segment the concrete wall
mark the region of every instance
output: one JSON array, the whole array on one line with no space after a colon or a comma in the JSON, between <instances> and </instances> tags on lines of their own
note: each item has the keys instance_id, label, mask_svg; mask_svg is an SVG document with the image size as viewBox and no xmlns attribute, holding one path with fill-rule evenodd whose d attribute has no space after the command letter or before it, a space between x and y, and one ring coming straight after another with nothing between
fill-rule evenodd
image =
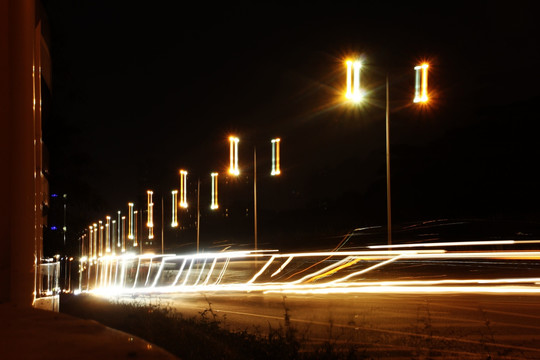
<instances>
[{"instance_id":1,"label":"concrete wall","mask_svg":"<svg viewBox=\"0 0 540 360\"><path fill-rule=\"evenodd\" d=\"M0 302L10 301L20 307L32 306L34 298L35 271L34 266L38 247L36 223L39 208L36 204L35 170L37 162L34 141L36 134L34 106L34 35L36 20L34 0L0 0L0 167L0 184L2 191L0 203Z\"/></svg>"}]
</instances>

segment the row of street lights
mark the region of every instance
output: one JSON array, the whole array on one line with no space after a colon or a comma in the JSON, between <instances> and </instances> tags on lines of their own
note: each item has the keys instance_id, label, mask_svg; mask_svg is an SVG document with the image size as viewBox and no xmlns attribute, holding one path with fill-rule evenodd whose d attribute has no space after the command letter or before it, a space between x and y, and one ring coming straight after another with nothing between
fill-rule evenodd
<instances>
[{"instance_id":1,"label":"row of street lights","mask_svg":"<svg viewBox=\"0 0 540 360\"><path fill-rule=\"evenodd\" d=\"M137 212L134 208L134 203L129 202L128 206L129 210L129 216L126 223L126 218L118 210L118 219L111 221L111 217L107 215L105 224L100 220L88 227L88 251L89 257L96 258L103 255L103 247L106 254L115 253L114 239L120 252L126 252L126 232L128 240L132 241L134 247L138 247L137 220ZM360 59L346 61L347 72L345 98L355 104L360 103L364 97L364 92L360 85L360 77L362 66ZM386 146L387 200L387 221L388 245L392 245L391 195L390 176L390 132L389 119L390 115L389 92L389 78L387 74L386 79ZM178 208L184 209L188 208L187 197L187 170L179 169L180 183L180 190L172 190L172 215L171 227L178 227ZM423 104L428 103L428 64L424 63L414 67L415 73L415 94L413 102ZM228 172L231 176L240 176L238 149L240 139L235 136L229 136L230 152L230 164ZM254 212L254 247L256 251L258 246L257 231L257 162L256 147L253 151L253 190ZM281 174L280 163L280 138L271 139L272 151L272 166L270 174L274 176ZM147 217L148 239L154 239L154 229L153 216L154 212L153 191L147 190ZM210 209L215 210L219 208L218 197L218 172L211 172L211 202ZM199 237L200 209L199 205L200 179L198 179L197 200L197 253L199 249ZM162 230L162 253L163 251L163 228Z\"/></svg>"},{"instance_id":2,"label":"row of street lights","mask_svg":"<svg viewBox=\"0 0 540 360\"><path fill-rule=\"evenodd\" d=\"M101 220L89 226L88 232L82 236L83 245L88 236L87 258L96 259L105 255L114 255L118 252L125 253L128 249L128 242L136 249L140 244L142 253L142 244L138 228L138 213L133 202L129 202L127 219L118 210L118 220L112 220L110 216L106 216L105 223ZM179 190L175 189L171 191L172 202L171 211L171 227L176 229L179 225L178 216L178 209L188 209L187 192L187 181L188 171L184 169L179 169ZM239 137L230 136L230 164L228 172L233 176L240 176L238 151ZM148 230L148 240L154 239L154 213L153 190L147 190L147 220L145 225ZM271 176L281 175L280 160L280 138L271 139L272 151ZM218 172L211 172L211 200L210 209L215 210L219 209L218 194ZM254 147L254 246L257 250L257 215L256 150ZM197 253L199 252L200 234L200 179L199 177L197 191ZM162 224L162 254L164 251L163 221ZM84 245L81 250L84 257ZM162 205L162 219L163 217L163 203ZM142 225L142 212L141 220Z\"/></svg>"}]
</instances>

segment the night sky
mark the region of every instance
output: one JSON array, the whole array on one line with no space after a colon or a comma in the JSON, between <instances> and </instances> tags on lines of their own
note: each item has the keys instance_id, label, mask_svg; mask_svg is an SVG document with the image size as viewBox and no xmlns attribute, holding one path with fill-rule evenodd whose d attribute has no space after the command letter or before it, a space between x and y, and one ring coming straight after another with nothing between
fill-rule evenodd
<instances>
[{"instance_id":1,"label":"night sky","mask_svg":"<svg viewBox=\"0 0 540 360\"><path fill-rule=\"evenodd\" d=\"M211 170L224 174L220 180L220 207L236 209L252 206L253 147L257 149L259 218L262 242L274 248L290 241L327 241L330 247L347 231L366 225L386 225L385 112L385 75L390 79L392 199L393 217L395 224L441 218L540 219L538 122L540 45L538 24L532 1L450 3L446 6L411 1L406 4L355 2L340 4L249 5L221 4L186 5L169 2L134 2L86 1L82 2L44 1L51 25L53 72L52 100L44 127L44 139L50 152L51 192L68 193L72 236L88 224L118 210L127 211L127 203L132 200L144 207L147 188L169 201L170 191L179 187L178 168L188 169L190 201L194 200L197 178L201 179L201 201L207 205ZM360 108L343 101L345 74L344 60L354 54L364 59L361 80L368 97ZM414 67L422 61L430 62L429 81L431 100L428 106L413 105ZM225 179L229 153L227 137L232 133L239 137L241 179ZM270 178L270 138L282 138L282 177ZM206 237L218 241L228 223L219 224Z\"/></svg>"}]
</instances>

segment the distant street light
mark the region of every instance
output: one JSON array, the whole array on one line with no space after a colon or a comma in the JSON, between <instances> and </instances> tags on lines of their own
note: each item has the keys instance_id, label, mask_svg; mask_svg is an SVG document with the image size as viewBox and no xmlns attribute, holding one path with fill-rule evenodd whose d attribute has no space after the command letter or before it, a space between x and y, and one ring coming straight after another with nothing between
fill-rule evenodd
<instances>
[{"instance_id":1,"label":"distant street light","mask_svg":"<svg viewBox=\"0 0 540 360\"><path fill-rule=\"evenodd\" d=\"M280 170L280 140L281 139L277 138L271 140L272 148L272 164L271 175L273 176L280 175L281 171Z\"/></svg>"},{"instance_id":2,"label":"distant street light","mask_svg":"<svg viewBox=\"0 0 540 360\"><path fill-rule=\"evenodd\" d=\"M105 234L106 238L106 253L110 253L111 252L110 239L110 234L111 226L110 228L111 222L111 218L110 216L106 216L106 222L105 226L106 230Z\"/></svg>"},{"instance_id":3,"label":"distant street light","mask_svg":"<svg viewBox=\"0 0 540 360\"><path fill-rule=\"evenodd\" d=\"M230 162L229 173L233 175L237 176L239 175L238 160L238 148L239 138L232 136L229 137L230 147Z\"/></svg>"},{"instance_id":4,"label":"distant street light","mask_svg":"<svg viewBox=\"0 0 540 360\"><path fill-rule=\"evenodd\" d=\"M174 190L171 192L172 196L172 214L171 219L172 217L171 227L174 227L172 228L178 227L178 221L177 210L178 204L177 200L178 190Z\"/></svg>"},{"instance_id":5,"label":"distant street light","mask_svg":"<svg viewBox=\"0 0 540 360\"><path fill-rule=\"evenodd\" d=\"M128 238L129 240L133 240L134 238L134 203L130 202L131 203L128 203L129 214L128 223Z\"/></svg>"},{"instance_id":6,"label":"distant street light","mask_svg":"<svg viewBox=\"0 0 540 360\"><path fill-rule=\"evenodd\" d=\"M180 202L179 206L182 208L186 208L188 207L187 200L187 176L188 172L185 170L179 170L180 178Z\"/></svg>"},{"instance_id":7,"label":"distant street light","mask_svg":"<svg viewBox=\"0 0 540 360\"><path fill-rule=\"evenodd\" d=\"M153 229L154 226L153 221L153 208L154 204L152 199L153 191L149 190L147 192L147 215L147 225L149 232L149 239L153 239L154 238Z\"/></svg>"},{"instance_id":8,"label":"distant street light","mask_svg":"<svg viewBox=\"0 0 540 360\"><path fill-rule=\"evenodd\" d=\"M218 173L216 172L212 172L211 175L212 184L211 189L211 209L214 210L218 209Z\"/></svg>"},{"instance_id":9,"label":"distant street light","mask_svg":"<svg viewBox=\"0 0 540 360\"><path fill-rule=\"evenodd\" d=\"M121 252L125 252L126 250L126 218L127 217L123 216L121 218Z\"/></svg>"}]
</instances>

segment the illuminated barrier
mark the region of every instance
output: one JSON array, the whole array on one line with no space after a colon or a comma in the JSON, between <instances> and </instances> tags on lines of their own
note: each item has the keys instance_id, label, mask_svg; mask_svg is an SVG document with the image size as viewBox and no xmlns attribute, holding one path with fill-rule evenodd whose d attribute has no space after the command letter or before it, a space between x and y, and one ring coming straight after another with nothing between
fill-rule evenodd
<instances>
[{"instance_id":1,"label":"illuminated barrier","mask_svg":"<svg viewBox=\"0 0 540 360\"><path fill-rule=\"evenodd\" d=\"M540 261L540 251L482 251L448 252L442 249L417 249L412 250L378 250L298 253L280 254L274 251L246 251L207 253L192 255L158 255L148 254L137 256L130 254L119 256L107 256L94 260L93 271L91 264L87 268L87 276L80 276L81 280L88 278L87 285L80 288L107 294L163 292L230 291L252 291L298 293L408 292L486 292L509 293L540 293L540 275L532 273L530 277L475 278L469 279L449 279L443 274L441 279L426 279L424 275L418 279L406 280L372 281L369 277L372 272L377 280L383 270L393 264L405 264L408 269L411 260L417 261L457 260L461 263L464 259L489 260L491 266L493 259L504 265L506 260L513 259L508 268L514 268L518 260ZM475 242L471 243L446 243L445 246L486 246L493 242ZM536 243L540 241L513 241L504 241L505 244ZM527 273L531 272L530 263L526 263ZM415 244L410 246L422 247L426 244Z\"/></svg>"},{"instance_id":2,"label":"illuminated barrier","mask_svg":"<svg viewBox=\"0 0 540 360\"><path fill-rule=\"evenodd\" d=\"M428 101L427 89L428 69L429 65L425 63L414 68L416 73L415 76L415 95L414 102L416 103L420 102L424 103Z\"/></svg>"},{"instance_id":3,"label":"illuminated barrier","mask_svg":"<svg viewBox=\"0 0 540 360\"><path fill-rule=\"evenodd\" d=\"M280 170L280 140L281 139L277 138L271 140L272 148L272 165L271 174L272 176L279 175L280 175L281 171Z\"/></svg>"},{"instance_id":4,"label":"illuminated barrier","mask_svg":"<svg viewBox=\"0 0 540 360\"><path fill-rule=\"evenodd\" d=\"M347 86L346 93L345 97L349 100L356 102L360 102L363 96L362 92L360 88L360 70L363 64L358 60L353 61L351 60L346 60L347 72Z\"/></svg>"},{"instance_id":5,"label":"illuminated barrier","mask_svg":"<svg viewBox=\"0 0 540 360\"><path fill-rule=\"evenodd\" d=\"M134 240L134 203L130 203L132 202L128 203L129 212L128 225L128 239L130 240Z\"/></svg>"},{"instance_id":6,"label":"illuminated barrier","mask_svg":"<svg viewBox=\"0 0 540 360\"><path fill-rule=\"evenodd\" d=\"M180 175L180 200L179 207L183 208L187 208L188 207L187 200L187 176L188 172L185 170L181 170L179 171Z\"/></svg>"},{"instance_id":7,"label":"illuminated barrier","mask_svg":"<svg viewBox=\"0 0 540 360\"><path fill-rule=\"evenodd\" d=\"M153 220L153 209L154 205L152 197L153 195L153 191L149 190L147 192L147 225L149 232L149 239L153 239L154 238L153 227L154 227Z\"/></svg>"},{"instance_id":8,"label":"illuminated barrier","mask_svg":"<svg viewBox=\"0 0 540 360\"><path fill-rule=\"evenodd\" d=\"M211 172L211 184L212 188L211 195L211 209L213 210L218 209L218 174L217 172L213 172L212 174Z\"/></svg>"},{"instance_id":9,"label":"illuminated barrier","mask_svg":"<svg viewBox=\"0 0 540 360\"><path fill-rule=\"evenodd\" d=\"M239 138L232 136L229 137L230 147L230 162L229 173L236 176L239 175L238 160L238 148Z\"/></svg>"},{"instance_id":10,"label":"illuminated barrier","mask_svg":"<svg viewBox=\"0 0 540 360\"><path fill-rule=\"evenodd\" d=\"M172 217L171 227L173 227L173 228L178 226L177 207L178 207L177 200L178 191L176 190L174 190L171 192L172 196L172 214L171 219Z\"/></svg>"}]
</instances>

